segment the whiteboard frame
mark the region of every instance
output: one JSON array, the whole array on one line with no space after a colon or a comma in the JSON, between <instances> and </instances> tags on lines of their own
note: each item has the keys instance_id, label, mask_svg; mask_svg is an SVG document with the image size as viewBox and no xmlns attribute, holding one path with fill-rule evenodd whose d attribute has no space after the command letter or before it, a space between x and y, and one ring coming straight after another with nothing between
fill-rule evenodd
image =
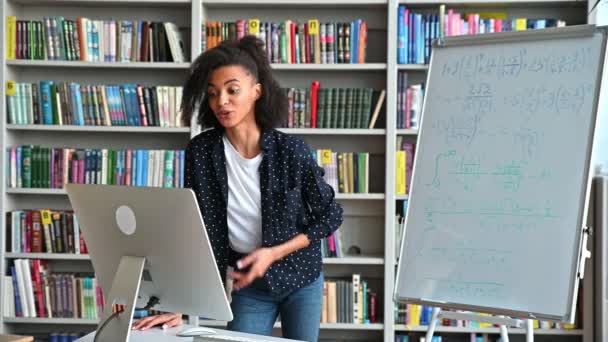
<instances>
[{"instance_id":1,"label":"whiteboard frame","mask_svg":"<svg viewBox=\"0 0 608 342\"><path fill-rule=\"evenodd\" d=\"M576 251L570 266L571 272L568 299L568 306L565 313L561 316L536 312L530 312L500 308L480 306L459 303L439 301L428 298L419 298L401 297L398 292L401 275L404 271L402 265L402 257L407 234L407 224L411 207L409 204L405 216L405 224L401 239L398 268L396 275L393 299L395 303L405 303L432 306L444 309L453 309L471 311L525 318L538 319L573 323L575 318L576 306L580 276L581 263L586 262L581 253L584 251L583 240L584 231L590 225L587 220L593 175L592 161L601 90L603 83L604 66L606 62L606 43L608 30L604 28L598 28L594 25L578 25L576 26L514 32L486 33L482 35L468 36L456 36L436 39L433 43L426 82L427 87L432 73L435 49L467 45L486 45L496 43L587 37L600 33L603 37L600 52L600 64L598 70L599 75L595 88L595 100L593 104L591 124L591 132L587 146L585 168L585 186L579 195L582 205L579 209L576 237L574 242ZM424 116L428 95L423 98L423 106L417 143L421 140L424 134ZM418 152L414 158L411 185L416 177L416 167L419 157ZM414 187L411 188L409 198L415 198Z\"/></svg>"}]
</instances>

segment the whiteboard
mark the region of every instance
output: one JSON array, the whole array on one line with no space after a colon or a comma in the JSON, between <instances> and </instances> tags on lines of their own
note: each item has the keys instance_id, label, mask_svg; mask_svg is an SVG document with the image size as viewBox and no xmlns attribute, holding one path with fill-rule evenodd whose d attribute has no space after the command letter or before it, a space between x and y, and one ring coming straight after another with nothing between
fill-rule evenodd
<instances>
[{"instance_id":1,"label":"whiteboard","mask_svg":"<svg viewBox=\"0 0 608 342\"><path fill-rule=\"evenodd\" d=\"M414 169L394 295L396 301L511 315L566 321L572 321L578 282L577 277L582 231L586 216L590 181L590 160L604 54L605 35L588 26L450 38L433 49L414 164Z\"/></svg>"}]
</instances>

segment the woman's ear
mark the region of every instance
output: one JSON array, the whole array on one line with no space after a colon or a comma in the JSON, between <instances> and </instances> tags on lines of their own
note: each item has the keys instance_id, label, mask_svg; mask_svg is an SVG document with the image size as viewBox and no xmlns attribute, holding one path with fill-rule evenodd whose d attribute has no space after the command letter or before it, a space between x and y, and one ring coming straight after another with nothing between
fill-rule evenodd
<instances>
[{"instance_id":1,"label":"woman's ear","mask_svg":"<svg viewBox=\"0 0 608 342\"><path fill-rule=\"evenodd\" d=\"M255 99L258 100L262 95L263 91L261 83L256 83L255 86L255 90L256 94Z\"/></svg>"}]
</instances>

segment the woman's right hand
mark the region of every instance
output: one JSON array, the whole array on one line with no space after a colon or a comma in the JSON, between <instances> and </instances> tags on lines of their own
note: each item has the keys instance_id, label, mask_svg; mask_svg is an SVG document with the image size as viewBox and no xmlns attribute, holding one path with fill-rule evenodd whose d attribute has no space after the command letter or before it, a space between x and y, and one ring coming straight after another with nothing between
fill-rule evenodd
<instances>
[{"instance_id":1,"label":"woman's right hand","mask_svg":"<svg viewBox=\"0 0 608 342\"><path fill-rule=\"evenodd\" d=\"M183 324L182 317L181 313L166 313L159 315L151 316L143 318L135 322L132 326L132 330L146 330L152 327L162 324L162 330L169 328L181 325Z\"/></svg>"}]
</instances>

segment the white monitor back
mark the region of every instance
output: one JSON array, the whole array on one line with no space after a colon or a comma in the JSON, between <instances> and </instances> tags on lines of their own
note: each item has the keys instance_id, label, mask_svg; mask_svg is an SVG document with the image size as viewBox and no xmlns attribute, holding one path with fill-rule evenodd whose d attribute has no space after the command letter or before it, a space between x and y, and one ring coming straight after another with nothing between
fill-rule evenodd
<instances>
[{"instance_id":1,"label":"white monitor back","mask_svg":"<svg viewBox=\"0 0 608 342\"><path fill-rule=\"evenodd\" d=\"M66 188L89 251L98 281L105 294L109 293L113 278L122 256L146 257L145 269L139 293L141 300L138 304L146 304L147 298L154 295L160 299L160 305L153 309L201 316L211 319L232 321L232 314L194 193L190 189L67 184Z\"/></svg>"}]
</instances>

